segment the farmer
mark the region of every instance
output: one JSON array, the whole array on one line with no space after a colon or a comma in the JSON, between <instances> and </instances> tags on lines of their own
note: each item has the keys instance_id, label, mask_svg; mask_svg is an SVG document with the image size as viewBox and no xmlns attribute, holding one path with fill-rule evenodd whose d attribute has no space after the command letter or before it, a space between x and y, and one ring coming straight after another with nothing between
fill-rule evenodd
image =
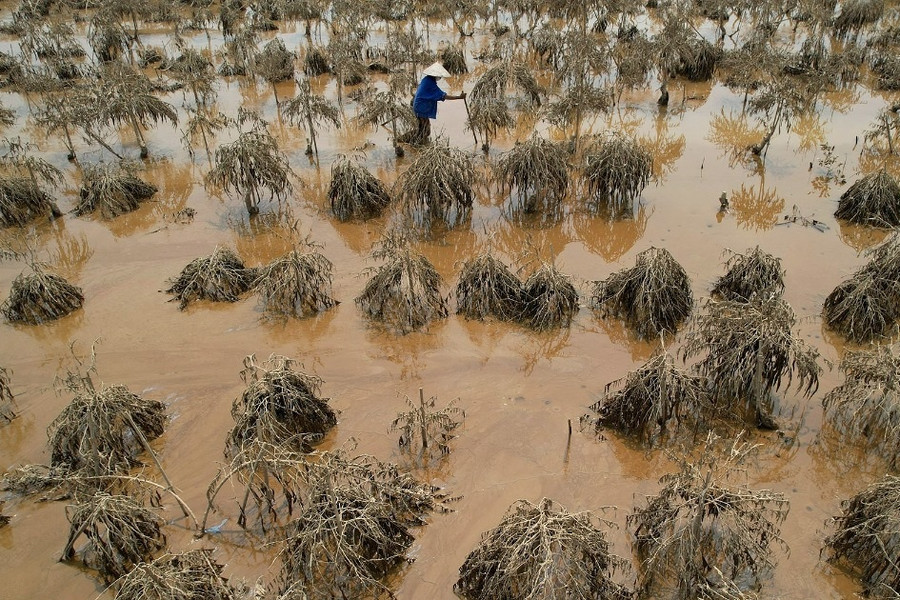
<instances>
[{"instance_id":1,"label":"farmer","mask_svg":"<svg viewBox=\"0 0 900 600\"><path fill-rule=\"evenodd\" d=\"M417 118L418 125L416 138L419 143L425 143L429 140L431 131L430 120L437 117L437 101L465 99L467 94L463 91L460 95L449 95L438 87L437 80L451 75L440 62L436 62L423 71L423 77L416 91L413 103L413 109Z\"/></svg>"}]
</instances>

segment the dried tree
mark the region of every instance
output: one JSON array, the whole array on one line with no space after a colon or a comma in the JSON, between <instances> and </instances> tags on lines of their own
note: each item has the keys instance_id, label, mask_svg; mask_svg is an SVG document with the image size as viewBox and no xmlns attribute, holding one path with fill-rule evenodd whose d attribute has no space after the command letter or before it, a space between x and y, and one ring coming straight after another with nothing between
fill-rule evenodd
<instances>
[{"instance_id":1,"label":"dried tree","mask_svg":"<svg viewBox=\"0 0 900 600\"><path fill-rule=\"evenodd\" d=\"M330 123L337 128L341 127L340 113L337 107L324 97L313 93L308 79L297 80L298 92L294 97L284 102L282 106L283 113L291 123L297 124L302 123L305 128L308 136L306 154L319 156L316 138L316 127L326 123Z\"/></svg>"},{"instance_id":2,"label":"dried tree","mask_svg":"<svg viewBox=\"0 0 900 600\"><path fill-rule=\"evenodd\" d=\"M490 66L476 81L467 97L471 100L470 107L469 126L479 133L485 150L489 148L491 138L495 137L499 129L509 129L514 123L507 106L506 97L507 88L513 85L525 95L527 105L533 108L541 105L541 90L531 70L524 62L512 58L508 58Z\"/></svg>"},{"instance_id":3,"label":"dried tree","mask_svg":"<svg viewBox=\"0 0 900 600\"><path fill-rule=\"evenodd\" d=\"M188 264L174 280L166 292L175 296L170 301L179 301L179 308L183 310L191 302L199 299L222 302L236 302L242 294L251 289L257 277L257 270L246 267L238 256L228 247L217 247L210 256L195 259Z\"/></svg>"},{"instance_id":4,"label":"dried tree","mask_svg":"<svg viewBox=\"0 0 900 600\"><path fill-rule=\"evenodd\" d=\"M255 355L245 357L241 377L247 387L233 403L231 411L235 424L228 436L226 455L236 455L246 446L257 441L298 451L310 451L310 443L320 440L337 422L335 413L328 404L328 399L320 397L321 379L298 370L296 360L273 354L262 365L258 364Z\"/></svg>"},{"instance_id":5,"label":"dried tree","mask_svg":"<svg viewBox=\"0 0 900 600\"><path fill-rule=\"evenodd\" d=\"M591 300L592 307L602 314L620 317L644 339L653 339L664 333L674 334L680 325L691 313L693 302L690 279L684 269L666 249L652 248L637 254L634 267L614 273L605 280L596 283Z\"/></svg>"},{"instance_id":6,"label":"dried tree","mask_svg":"<svg viewBox=\"0 0 900 600\"><path fill-rule=\"evenodd\" d=\"M104 581L110 583L127 574L136 565L150 559L154 553L165 547L166 539L162 531L164 520L155 509L146 507L142 501L127 495L112 495L99 490L94 496L67 509L67 517L70 523L70 532L61 560L72 560L75 554L75 544L83 535L88 543L82 553L84 565L97 570Z\"/></svg>"},{"instance_id":7,"label":"dried tree","mask_svg":"<svg viewBox=\"0 0 900 600\"><path fill-rule=\"evenodd\" d=\"M10 371L3 367L0 367L0 421L10 422L17 416L14 409L15 405L15 399L11 389L11 382Z\"/></svg>"},{"instance_id":8,"label":"dried tree","mask_svg":"<svg viewBox=\"0 0 900 600\"><path fill-rule=\"evenodd\" d=\"M676 439L682 434L691 431L695 434L716 418L716 412L710 396L699 377L677 368L671 355L663 351L623 378L608 383L604 389L603 398L589 407L593 412L582 417L581 422L592 425L599 434L602 429L611 429L636 438L648 445L667 438Z\"/></svg>"},{"instance_id":9,"label":"dried tree","mask_svg":"<svg viewBox=\"0 0 900 600\"><path fill-rule=\"evenodd\" d=\"M823 308L823 318L828 326L853 342L862 343L888 336L895 330L900 314L897 300L900 296L900 235L894 233L880 246L867 252L870 260L850 277L842 282L826 297Z\"/></svg>"},{"instance_id":10,"label":"dried tree","mask_svg":"<svg viewBox=\"0 0 900 600\"><path fill-rule=\"evenodd\" d=\"M140 148L140 157L145 158L150 155L142 130L152 123L168 122L175 126L178 119L174 107L153 95L153 87L150 81L143 73L118 62L113 62L104 66L100 74L101 79L90 89L92 113L85 119L89 123L101 126L114 125L126 125L131 127Z\"/></svg>"},{"instance_id":11,"label":"dried tree","mask_svg":"<svg viewBox=\"0 0 900 600\"><path fill-rule=\"evenodd\" d=\"M325 311L339 303L332 297L333 265L317 248L307 245L306 249L297 248L259 269L253 285L259 297L260 303L266 314L297 318L312 316Z\"/></svg>"},{"instance_id":12,"label":"dried tree","mask_svg":"<svg viewBox=\"0 0 900 600\"><path fill-rule=\"evenodd\" d=\"M726 249L730 255L725 264L727 272L717 280L710 294L715 298L736 301L749 301L755 296L782 295L784 288L784 270L781 265L781 260L762 250L757 246L743 254Z\"/></svg>"},{"instance_id":13,"label":"dried tree","mask_svg":"<svg viewBox=\"0 0 900 600\"><path fill-rule=\"evenodd\" d=\"M380 597L391 594L385 579L408 560L406 554L414 539L410 527L424 525L423 515L436 510L446 510L447 498L431 485L421 483L389 463L383 463L368 456L349 457L345 451L321 453L316 462L309 462L303 476L307 487L302 510L289 526L288 535L281 557L282 565L279 581L280 598L319 600L346 598Z\"/></svg>"},{"instance_id":14,"label":"dried tree","mask_svg":"<svg viewBox=\"0 0 900 600\"><path fill-rule=\"evenodd\" d=\"M842 503L842 514L833 519L836 531L825 540L830 560L849 565L857 576L862 580L865 597L875 600L888 600L900 597L900 569L896 558L900 552L898 533L900 526L900 477L887 475L858 494Z\"/></svg>"},{"instance_id":15,"label":"dried tree","mask_svg":"<svg viewBox=\"0 0 900 600\"><path fill-rule=\"evenodd\" d=\"M450 454L449 442L455 437L454 430L460 426L465 416L465 412L455 406L455 399L442 409L436 409L437 398L433 396L425 401L423 389L419 388L419 405L414 404L407 396L405 400L409 410L400 412L391 424L390 432L400 431L399 446L407 452L416 454L423 462L427 462L433 452L437 451L440 455Z\"/></svg>"},{"instance_id":16,"label":"dried tree","mask_svg":"<svg viewBox=\"0 0 900 600\"><path fill-rule=\"evenodd\" d=\"M21 273L14 279L10 291L10 295L0 306L0 311L9 322L35 325L59 319L81 308L85 299L81 288L70 283L63 277L46 271L46 266L33 262L30 274Z\"/></svg>"},{"instance_id":17,"label":"dried tree","mask_svg":"<svg viewBox=\"0 0 900 600\"><path fill-rule=\"evenodd\" d=\"M701 597L701 588L726 587L728 581L742 589L758 587L775 566L770 546L775 543L786 549L786 545L779 536L780 526L789 511L788 500L780 493L767 490L752 490L743 482L734 482L742 464L754 447L738 439L730 447L711 434L699 456L680 460L680 471L661 477L662 490L656 495L647 497L645 505L637 508L626 520L634 528L635 544L641 566L637 584L639 597L650 598L662 596L687 600Z\"/></svg>"},{"instance_id":18,"label":"dried tree","mask_svg":"<svg viewBox=\"0 0 900 600\"><path fill-rule=\"evenodd\" d=\"M155 185L145 182L136 175L137 165L121 162L119 163L103 163L85 166L79 196L79 202L75 208L74 213L80 216L98 211L103 219L110 219L137 209L142 202L152 197L159 190Z\"/></svg>"},{"instance_id":19,"label":"dried tree","mask_svg":"<svg viewBox=\"0 0 900 600\"><path fill-rule=\"evenodd\" d=\"M401 157L406 154L399 142L408 140L416 142L420 141L411 139L417 135L415 115L404 93L404 88L408 88L410 82L405 73L395 73L391 75L389 88L385 91L379 91L365 95L357 119L361 123L376 127L390 124L395 155ZM404 134L398 134L398 121L404 130Z\"/></svg>"},{"instance_id":20,"label":"dried tree","mask_svg":"<svg viewBox=\"0 0 900 600\"><path fill-rule=\"evenodd\" d=\"M433 320L445 318L448 314L447 301L440 291L444 281L428 259L411 248L409 240L402 235L390 234L381 240L377 249L372 254L373 258L386 260L384 264L376 269L355 302L366 315L404 334L420 329Z\"/></svg>"},{"instance_id":21,"label":"dried tree","mask_svg":"<svg viewBox=\"0 0 900 600\"><path fill-rule=\"evenodd\" d=\"M500 156L494 175L500 185L501 193L509 194L512 209L528 213L557 214L569 187L569 178L565 151L559 146L534 134L523 142L517 142L513 148Z\"/></svg>"},{"instance_id":22,"label":"dried tree","mask_svg":"<svg viewBox=\"0 0 900 600\"><path fill-rule=\"evenodd\" d=\"M142 562L135 565L119 582L114 600L176 600L182 598L189 598L199 600L238 600L243 597L236 589L231 586L222 574L223 566L212 559L213 550L208 548L199 548L175 554L164 554L151 562Z\"/></svg>"},{"instance_id":23,"label":"dried tree","mask_svg":"<svg viewBox=\"0 0 900 600\"><path fill-rule=\"evenodd\" d=\"M878 171L863 177L851 185L841 196L835 216L855 223L880 227L895 227L900 226L900 183L883 168Z\"/></svg>"},{"instance_id":24,"label":"dried tree","mask_svg":"<svg viewBox=\"0 0 900 600\"><path fill-rule=\"evenodd\" d=\"M272 87L277 106L278 102L276 83L292 79L294 75L294 54L287 50L282 39L277 37L265 45L255 58L255 67L256 73L265 79Z\"/></svg>"},{"instance_id":25,"label":"dried tree","mask_svg":"<svg viewBox=\"0 0 900 600\"><path fill-rule=\"evenodd\" d=\"M249 130L240 132L236 140L228 144L219 145L215 153L215 165L206 175L206 184L220 187L227 193L233 192L242 195L249 215L259 214L259 206L265 192L272 199L281 200L294 190L290 179L293 174L286 156L279 148L277 141L267 130L265 122L252 113L239 113L238 127L248 122L252 125Z\"/></svg>"},{"instance_id":26,"label":"dried tree","mask_svg":"<svg viewBox=\"0 0 900 600\"><path fill-rule=\"evenodd\" d=\"M348 157L340 156L332 163L331 172L331 179L327 195L333 212L339 220L344 221L355 219L367 219L378 216L389 205L391 198L384 184L364 167Z\"/></svg>"},{"instance_id":27,"label":"dried tree","mask_svg":"<svg viewBox=\"0 0 900 600\"><path fill-rule=\"evenodd\" d=\"M455 591L468 600L507 600L528 599L601 598L609 600L625 600L631 597L631 592L611 579L617 570L624 569L625 561L611 553L603 528L611 527L611 523L599 519L590 512L572 513L545 497L537 505L521 499L511 506L497 527L483 534L478 547L469 554L460 569L460 576L454 587Z\"/></svg>"},{"instance_id":28,"label":"dried tree","mask_svg":"<svg viewBox=\"0 0 900 600\"><path fill-rule=\"evenodd\" d=\"M722 410L731 412L739 418L764 428L778 428L771 416L773 391L790 386L796 377L797 388L806 396L812 395L818 389L818 377L821 371L818 352L793 334L791 330L796 322L796 317L791 307L781 297L755 298L751 302L721 301L707 301L688 330L682 352L685 359L697 356L701 358L695 367L713 392L715 402Z\"/></svg>"},{"instance_id":29,"label":"dried tree","mask_svg":"<svg viewBox=\"0 0 900 600\"><path fill-rule=\"evenodd\" d=\"M6 151L0 158L0 166L5 172L0 177L0 227L23 226L39 216L48 216L51 220L63 215L53 198L42 188L46 186L57 188L63 181L62 172L56 167L31 153L33 146L18 139L5 139Z\"/></svg>"},{"instance_id":30,"label":"dried tree","mask_svg":"<svg viewBox=\"0 0 900 600\"><path fill-rule=\"evenodd\" d=\"M823 402L826 422L848 444L860 444L865 448L881 454L892 468L900 467L900 358L889 347L877 346L870 349L848 352L841 360L839 368L845 375L845 381L825 395Z\"/></svg>"},{"instance_id":31,"label":"dried tree","mask_svg":"<svg viewBox=\"0 0 900 600\"><path fill-rule=\"evenodd\" d=\"M477 175L470 157L459 149L451 147L447 139L439 139L421 151L416 157L408 169L399 176L395 184L393 194L401 203L407 213L419 222L427 224L436 219L452 225L462 221L469 212L474 200L474 185Z\"/></svg>"},{"instance_id":32,"label":"dried tree","mask_svg":"<svg viewBox=\"0 0 900 600\"><path fill-rule=\"evenodd\" d=\"M542 262L538 268L524 281L522 288L522 308L519 319L524 324L537 331L545 331L569 326L580 308L578 291L568 276L558 270L554 264Z\"/></svg>"},{"instance_id":33,"label":"dried tree","mask_svg":"<svg viewBox=\"0 0 900 600\"><path fill-rule=\"evenodd\" d=\"M123 385L101 385L98 390L93 381L92 374L96 374L92 349L91 365L84 371L79 359L79 369L68 371L63 386L75 396L49 426L47 432L50 449L50 468L60 470L72 477L96 478L99 485L106 476L126 473L129 469L142 464L138 458L140 452L147 451L154 457L148 443L162 434L166 425L165 405L159 401L146 399L130 391Z\"/></svg>"},{"instance_id":34,"label":"dried tree","mask_svg":"<svg viewBox=\"0 0 900 600\"><path fill-rule=\"evenodd\" d=\"M456 288L457 312L467 318L480 320L490 316L500 320L511 321L519 319L523 310L522 283L506 264L494 256L489 251L465 262L461 270Z\"/></svg>"},{"instance_id":35,"label":"dried tree","mask_svg":"<svg viewBox=\"0 0 900 600\"><path fill-rule=\"evenodd\" d=\"M585 152L583 172L588 184L589 205L614 217L629 216L633 213L633 201L639 197L651 178L653 157L635 141L621 134L611 134L599 138L587 148Z\"/></svg>"}]
</instances>

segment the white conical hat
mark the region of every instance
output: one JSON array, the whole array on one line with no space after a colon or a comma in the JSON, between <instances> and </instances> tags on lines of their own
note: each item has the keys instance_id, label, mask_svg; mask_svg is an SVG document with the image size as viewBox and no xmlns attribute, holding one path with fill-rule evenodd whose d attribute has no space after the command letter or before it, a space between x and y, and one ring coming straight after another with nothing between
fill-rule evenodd
<instances>
[{"instance_id":1,"label":"white conical hat","mask_svg":"<svg viewBox=\"0 0 900 600\"><path fill-rule=\"evenodd\" d=\"M436 77L450 77L451 75L444 67L440 62L435 62L423 71L423 75L426 75Z\"/></svg>"}]
</instances>

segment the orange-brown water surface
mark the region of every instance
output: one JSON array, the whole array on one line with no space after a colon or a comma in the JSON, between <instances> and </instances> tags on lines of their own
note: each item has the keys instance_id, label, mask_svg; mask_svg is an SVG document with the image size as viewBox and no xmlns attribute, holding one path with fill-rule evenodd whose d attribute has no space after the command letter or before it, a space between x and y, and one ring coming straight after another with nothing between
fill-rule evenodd
<instances>
[{"instance_id":1,"label":"orange-brown water surface","mask_svg":"<svg viewBox=\"0 0 900 600\"><path fill-rule=\"evenodd\" d=\"M342 129L320 128L318 164L305 157L305 134L277 117L272 87L262 80L218 79L218 110L234 116L239 105L262 112L301 181L286 203L263 203L261 216L249 220L242 201L203 186L208 163L202 146L187 154L178 128L163 124L146 132L150 151L143 176L161 191L135 212L109 221L72 215L34 227L29 246L85 292L84 308L58 321L31 327L0 323L0 365L9 370L20 417L0 429L0 471L19 464L48 463L46 428L72 397L54 392L54 380L70 362L70 345L83 356L95 340L100 380L167 403L170 419L166 432L153 444L166 471L195 513L206 510L206 489L222 461L232 402L244 389L239 374L245 355L293 357L325 382L322 391L340 413L338 425L319 448L331 449L355 439L356 451L399 463L403 459L388 425L420 387L443 403L456 398L467 415L449 456L432 469L415 473L461 497L451 513L429 515L427 526L417 530L410 564L393 583L398 599L451 598L461 562L515 500L550 497L572 511L610 509L603 515L620 526L610 534L616 554L632 556L625 518L674 466L661 451L644 452L608 432L602 441L576 423L607 385L650 358L656 345L639 341L618 322L600 319L587 307L592 283L633 264L636 254L652 246L667 248L690 275L695 299L702 299L724 270L725 249L743 251L756 245L781 259L786 272L785 297L800 318L795 332L835 365L843 351L842 339L823 330L820 313L825 295L867 259L861 252L884 238L886 232L839 223L832 215L845 186L874 167L860 156L862 134L890 97L859 84L824 97L808 119L776 135L762 163L733 153L746 135L740 119L743 98L720 84L671 84L671 106L660 109L650 89L627 94L610 113L585 122L592 131L623 130L644 140L656 153L655 175L632 219L614 222L586 213L571 196L558 223L538 226L506 218L496 185L481 183L470 222L415 244L437 267L450 295L463 261L483 250L490 235L502 258L512 264L528 246L573 278L580 290L582 307L570 328L543 334L505 323L469 321L454 315L403 337L369 324L353 302L365 284L372 246L394 219L393 213L365 223L340 223L330 213L325 195L334 157L351 152L388 184L414 159L415 149L395 159L387 130L360 129L351 122L359 107L345 95ZM818 393L808 399L781 389L776 414L789 434L752 433L763 448L747 473L752 486L783 492L791 504L782 532L790 552L775 551L778 565L763 595L784 598L851 598L860 588L850 577L819 558L830 517L839 513L841 500L857 493L885 471L877 462L857 460L855 452L820 443L823 395L843 380L837 370L825 368ZM189 261L229 245L251 266L260 266L289 250L293 220L334 264L334 294L341 304L318 317L284 322L265 319L253 295L232 304L194 302L181 312L164 289ZM91 572L58 561L69 531L64 502L9 498L2 508L12 521L0 531L0 598L112 598ZM228 577L271 583L278 571L277 548L247 547L232 516L220 533L195 540L173 505L167 541L173 551L212 546ZM2 134L31 138L41 155L66 173L58 204L66 211L74 207L80 178L78 166L67 162L61 139L47 136L34 125L25 96L3 91L0 100L16 111L16 123ZM466 105L449 101L442 104L432 130L469 153L482 172L531 127L500 137L485 158L465 127ZM490 37L482 33L464 41L473 73L441 82L449 90L470 89L482 67L471 57ZM28 266L24 260L0 261L0 296L7 297L14 278ZM831 144L848 183L826 177L820 144ZM292 51L305 45L302 27L286 23L278 33ZM139 153L128 128L110 136L113 146L133 158ZM326 74L313 80L313 90L337 101L335 80ZM111 159L107 152L77 141L83 163ZM456 37L450 25L431 24L431 47ZM189 38L202 50L221 46L220 32ZM166 44L166 30L147 27L144 44ZM823 222L825 231L785 219L796 214ZM171 215L188 206L197 212L192 222L178 222ZM190 100L179 91L162 96L178 108ZM560 140L564 133L539 121L538 131ZM721 190L732 198L730 211L718 214ZM279 99L295 94L291 82L277 85ZM567 422L576 425L567 454ZM675 353L681 337L666 340Z\"/></svg>"}]
</instances>

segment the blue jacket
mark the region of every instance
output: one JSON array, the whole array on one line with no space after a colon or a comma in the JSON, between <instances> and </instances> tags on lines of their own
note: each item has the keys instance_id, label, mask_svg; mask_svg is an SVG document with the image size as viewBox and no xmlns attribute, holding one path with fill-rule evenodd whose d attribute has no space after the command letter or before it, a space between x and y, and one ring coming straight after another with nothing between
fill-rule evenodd
<instances>
[{"instance_id":1,"label":"blue jacket","mask_svg":"<svg viewBox=\"0 0 900 600\"><path fill-rule=\"evenodd\" d=\"M445 100L446 93L438 87L435 76L424 76L419 84L414 98L413 109L417 117L435 119L437 112L437 102Z\"/></svg>"}]
</instances>

